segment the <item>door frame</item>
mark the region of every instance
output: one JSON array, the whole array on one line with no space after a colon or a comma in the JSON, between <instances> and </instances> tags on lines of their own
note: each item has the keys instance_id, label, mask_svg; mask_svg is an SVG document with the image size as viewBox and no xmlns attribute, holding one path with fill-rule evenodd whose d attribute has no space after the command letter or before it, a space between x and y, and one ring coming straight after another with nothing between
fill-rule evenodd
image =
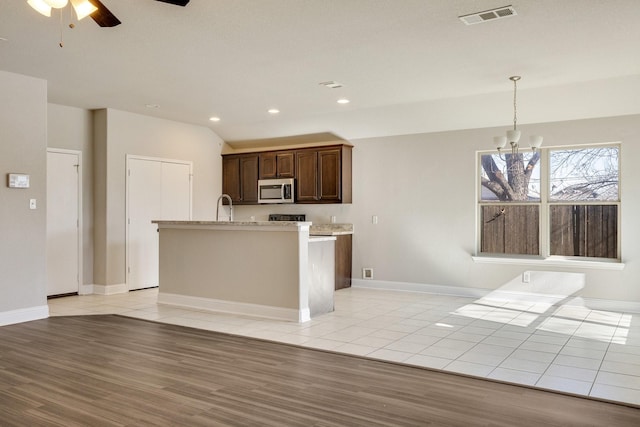
<instances>
[{"instance_id":1,"label":"door frame","mask_svg":"<svg viewBox=\"0 0 640 427\"><path fill-rule=\"evenodd\" d=\"M192 220L193 208L193 162L191 161L156 157L126 154L125 165L125 284L127 292L130 291L129 274L131 265L130 264L130 211L130 168L132 160L152 161L162 163L174 163L188 165L190 178L189 183L189 219Z\"/></svg>"},{"instance_id":2,"label":"door frame","mask_svg":"<svg viewBox=\"0 0 640 427\"><path fill-rule=\"evenodd\" d=\"M78 150L54 148L47 147L47 154L52 153L71 155L76 155L78 160L77 181L77 196L78 204L77 208L78 220L77 232L78 237L77 241L78 253L78 287L77 291L79 295L88 294L92 293L91 285L87 286L85 290L83 275L83 196L83 180L82 151ZM47 197L47 206L50 202Z\"/></svg>"}]
</instances>

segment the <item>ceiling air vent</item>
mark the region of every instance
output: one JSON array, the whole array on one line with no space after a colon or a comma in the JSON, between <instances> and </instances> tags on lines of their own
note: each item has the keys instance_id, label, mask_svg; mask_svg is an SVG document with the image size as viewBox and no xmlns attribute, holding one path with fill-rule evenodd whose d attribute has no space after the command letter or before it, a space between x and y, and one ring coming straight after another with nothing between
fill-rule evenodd
<instances>
[{"instance_id":1,"label":"ceiling air vent","mask_svg":"<svg viewBox=\"0 0 640 427\"><path fill-rule=\"evenodd\" d=\"M460 16L459 15L459 19L467 25L470 25L484 22L498 19L505 18L512 16L517 15L516 11L514 9L511 5L501 7L489 10L466 15Z\"/></svg>"},{"instance_id":2,"label":"ceiling air vent","mask_svg":"<svg viewBox=\"0 0 640 427\"><path fill-rule=\"evenodd\" d=\"M344 86L342 84L335 81L326 81L324 82L320 82L319 85L324 86L328 88L334 89L339 88Z\"/></svg>"}]
</instances>

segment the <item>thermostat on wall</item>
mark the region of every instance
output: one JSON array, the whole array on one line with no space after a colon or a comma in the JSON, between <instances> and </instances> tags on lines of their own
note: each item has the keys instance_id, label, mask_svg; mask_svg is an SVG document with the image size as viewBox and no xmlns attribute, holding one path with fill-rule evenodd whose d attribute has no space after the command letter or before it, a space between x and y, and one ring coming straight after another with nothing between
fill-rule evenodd
<instances>
[{"instance_id":1,"label":"thermostat on wall","mask_svg":"<svg viewBox=\"0 0 640 427\"><path fill-rule=\"evenodd\" d=\"M10 173L8 176L8 188L29 188L29 178L30 178L28 174L19 174Z\"/></svg>"}]
</instances>

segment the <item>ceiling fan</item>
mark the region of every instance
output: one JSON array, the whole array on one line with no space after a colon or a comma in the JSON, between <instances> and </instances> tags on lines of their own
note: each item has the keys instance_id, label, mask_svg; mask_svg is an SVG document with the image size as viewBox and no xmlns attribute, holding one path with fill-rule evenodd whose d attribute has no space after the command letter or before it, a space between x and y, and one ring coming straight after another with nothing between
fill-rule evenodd
<instances>
[{"instance_id":1,"label":"ceiling fan","mask_svg":"<svg viewBox=\"0 0 640 427\"><path fill-rule=\"evenodd\" d=\"M79 21L88 15L101 27L113 27L122 23L100 0L27 0L27 3L34 9L45 16L50 17L52 8L57 9L64 8L70 2L74 9ZM190 0L155 0L162 2L184 7L188 4Z\"/></svg>"},{"instance_id":2,"label":"ceiling fan","mask_svg":"<svg viewBox=\"0 0 640 427\"><path fill-rule=\"evenodd\" d=\"M89 0L97 9L96 11L89 15L100 27L111 27L119 25L122 22L99 0ZM190 0L155 0L158 1L163 2L179 6L186 6Z\"/></svg>"}]
</instances>

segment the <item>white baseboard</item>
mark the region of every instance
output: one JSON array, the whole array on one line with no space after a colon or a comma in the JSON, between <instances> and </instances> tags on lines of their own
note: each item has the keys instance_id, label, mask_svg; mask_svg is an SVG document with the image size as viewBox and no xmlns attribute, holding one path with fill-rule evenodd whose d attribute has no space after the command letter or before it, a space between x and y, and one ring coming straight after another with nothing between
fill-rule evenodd
<instances>
[{"instance_id":1,"label":"white baseboard","mask_svg":"<svg viewBox=\"0 0 640 427\"><path fill-rule=\"evenodd\" d=\"M468 288L449 286L402 282L384 281L364 279L352 279L352 287L356 288L360 288L414 292L463 297L476 298L487 295L492 290L477 288Z\"/></svg>"},{"instance_id":2,"label":"white baseboard","mask_svg":"<svg viewBox=\"0 0 640 427\"><path fill-rule=\"evenodd\" d=\"M305 322L310 320L310 313L308 308L299 310L286 308L244 303L181 295L159 292L158 297L158 303L176 306L234 314L260 317L297 322Z\"/></svg>"},{"instance_id":3,"label":"white baseboard","mask_svg":"<svg viewBox=\"0 0 640 427\"><path fill-rule=\"evenodd\" d=\"M49 318L49 307L46 305L32 307L4 312L0 312L0 326L8 325L42 319Z\"/></svg>"},{"instance_id":4,"label":"white baseboard","mask_svg":"<svg viewBox=\"0 0 640 427\"><path fill-rule=\"evenodd\" d=\"M495 290L480 288L472 288L414 283L358 279L352 279L352 287L357 288L414 292L473 298L481 298L489 295L493 298L506 299L531 300L547 302L552 304L563 300L562 305L582 306L597 310L631 313L640 313L640 302L599 299L576 296L568 296L521 292L506 290Z\"/></svg>"},{"instance_id":5,"label":"white baseboard","mask_svg":"<svg viewBox=\"0 0 640 427\"><path fill-rule=\"evenodd\" d=\"M128 293L128 288L126 284L102 285L92 284L92 293L100 295L110 295L124 293Z\"/></svg>"}]
</instances>

